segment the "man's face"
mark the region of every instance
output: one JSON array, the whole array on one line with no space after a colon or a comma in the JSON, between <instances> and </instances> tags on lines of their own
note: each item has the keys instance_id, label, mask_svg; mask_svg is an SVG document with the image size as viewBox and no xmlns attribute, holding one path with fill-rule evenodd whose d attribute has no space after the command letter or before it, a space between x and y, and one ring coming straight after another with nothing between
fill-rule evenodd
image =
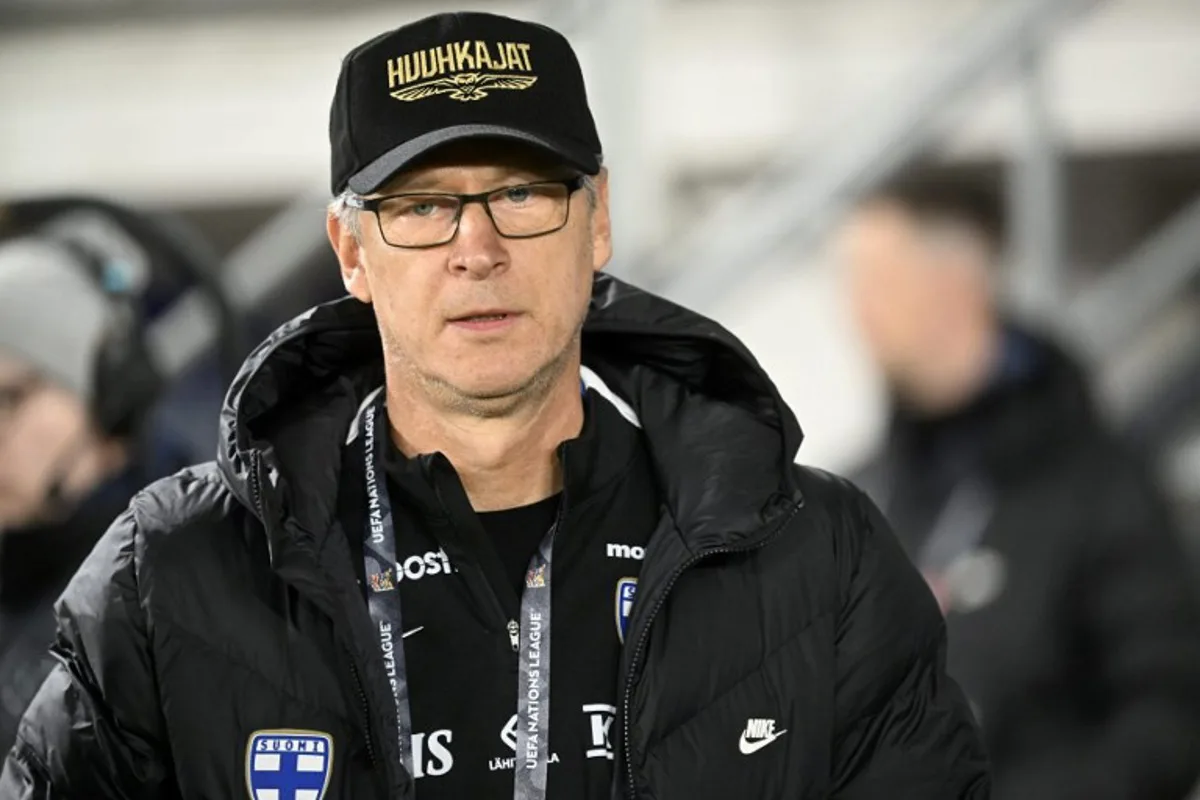
<instances>
[{"instance_id":1,"label":"man's face","mask_svg":"<svg viewBox=\"0 0 1200 800\"><path fill-rule=\"evenodd\" d=\"M88 415L83 403L72 393L42 379L27 366L0 351L0 531L29 523L42 510L47 493L54 482L61 479L64 461L75 446L88 432Z\"/></svg>"},{"instance_id":2,"label":"man's face","mask_svg":"<svg viewBox=\"0 0 1200 800\"><path fill-rule=\"evenodd\" d=\"M915 360L924 357L941 327L939 321L948 301L945 270L937 262L936 254L931 252L919 226L907 213L893 205L879 203L864 206L853 213L842 232L841 244L842 258L847 267L851 302L862 333L877 362L888 373L907 370Z\"/></svg>"},{"instance_id":3,"label":"man's face","mask_svg":"<svg viewBox=\"0 0 1200 800\"><path fill-rule=\"evenodd\" d=\"M568 200L569 218L562 230L526 240L501 237L481 203L464 206L457 234L450 242L427 249L402 249L384 242L375 213L360 212L361 238L358 242L334 218L330 222L330 237L339 256L347 289L359 299L374 306L389 363L442 402L466 408L490 407L497 413L561 371L577 351L579 333L590 300L593 274L606 264L611 254L606 175L598 175L595 209L585 188L572 193ZM521 148L476 144L443 149L432 159L395 177L377 196L414 192L480 193L542 180L571 177L569 172Z\"/></svg>"}]
</instances>

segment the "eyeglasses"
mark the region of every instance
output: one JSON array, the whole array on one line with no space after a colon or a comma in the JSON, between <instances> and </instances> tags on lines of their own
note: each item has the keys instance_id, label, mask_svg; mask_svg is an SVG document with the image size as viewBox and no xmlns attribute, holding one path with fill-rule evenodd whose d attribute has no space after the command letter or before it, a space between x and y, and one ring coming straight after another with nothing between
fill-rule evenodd
<instances>
[{"instance_id":1,"label":"eyeglasses","mask_svg":"<svg viewBox=\"0 0 1200 800\"><path fill-rule=\"evenodd\" d=\"M382 239L391 246L409 249L424 249L440 246L453 240L457 234L465 205L472 203L482 203L497 233L504 238L525 239L546 235L562 229L569 222L570 196L584 185L584 176L577 176L566 179L527 183L474 194L432 193L404 193L373 198L352 197L346 202L353 207L375 213Z\"/></svg>"}]
</instances>

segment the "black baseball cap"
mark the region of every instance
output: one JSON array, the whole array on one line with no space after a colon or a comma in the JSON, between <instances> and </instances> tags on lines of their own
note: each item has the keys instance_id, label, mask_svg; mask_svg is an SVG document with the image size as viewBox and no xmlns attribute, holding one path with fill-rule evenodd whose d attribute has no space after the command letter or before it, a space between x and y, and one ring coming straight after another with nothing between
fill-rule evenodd
<instances>
[{"instance_id":1,"label":"black baseball cap","mask_svg":"<svg viewBox=\"0 0 1200 800\"><path fill-rule=\"evenodd\" d=\"M561 34L545 26L487 13L439 13L381 35L355 48L344 58L330 111L331 187L335 196L348 188L359 195L375 191L397 172L434 148L463 139L496 138L525 143L547 152L586 174L599 173L601 146L586 95L581 69L572 47Z\"/></svg>"}]
</instances>

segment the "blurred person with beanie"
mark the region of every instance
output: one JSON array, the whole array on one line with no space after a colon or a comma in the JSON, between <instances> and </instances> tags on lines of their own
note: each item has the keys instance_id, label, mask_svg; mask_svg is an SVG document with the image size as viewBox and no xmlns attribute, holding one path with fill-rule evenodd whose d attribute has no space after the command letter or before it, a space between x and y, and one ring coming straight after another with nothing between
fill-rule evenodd
<instances>
[{"instance_id":1,"label":"blurred person with beanie","mask_svg":"<svg viewBox=\"0 0 1200 800\"><path fill-rule=\"evenodd\" d=\"M10 747L21 714L54 662L47 651L54 637L53 601L106 528L147 478L138 451L139 436L159 386L141 340L134 299L146 278L145 252L115 221L92 212L65 213L35 231L0 242L0 745Z\"/></svg>"},{"instance_id":2,"label":"blurred person with beanie","mask_svg":"<svg viewBox=\"0 0 1200 800\"><path fill-rule=\"evenodd\" d=\"M850 292L864 338L890 389L891 417L884 447L860 478L925 576L946 615L949 634L948 670L962 684L982 725L995 772L996 800L1180 800L1200 775L1200 621L1190 569L1149 473L1101 421L1079 365L1051 338L1018 323L1003 311L993 286L1003 257L1004 217L996 199L955 179L903 176L859 204L842 231Z\"/></svg>"},{"instance_id":3,"label":"blurred person with beanie","mask_svg":"<svg viewBox=\"0 0 1200 800\"><path fill-rule=\"evenodd\" d=\"M793 464L802 436L794 416L746 347L715 322L601 273L613 250L607 175L575 51L559 32L492 13L436 14L370 39L345 57L330 111L333 198L326 226L349 297L317 307L277 330L251 355L227 396L217 461L186 470L139 493L90 556L58 604L60 661L31 705L0 778L2 798L414 798L778 800L806 797L984 800L990 787L985 755L963 695L944 670L944 629L933 598L874 507L847 481Z\"/></svg>"}]
</instances>

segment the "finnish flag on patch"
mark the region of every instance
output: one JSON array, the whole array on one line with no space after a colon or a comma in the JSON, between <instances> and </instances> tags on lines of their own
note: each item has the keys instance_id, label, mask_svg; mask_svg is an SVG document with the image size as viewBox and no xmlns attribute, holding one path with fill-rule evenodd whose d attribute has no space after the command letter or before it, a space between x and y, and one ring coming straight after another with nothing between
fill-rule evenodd
<instances>
[{"instance_id":1,"label":"finnish flag on patch","mask_svg":"<svg viewBox=\"0 0 1200 800\"><path fill-rule=\"evenodd\" d=\"M333 740L329 734L312 731L266 730L253 733L247 745L246 763L247 784L252 800L323 800L327 789L333 760Z\"/></svg>"}]
</instances>

